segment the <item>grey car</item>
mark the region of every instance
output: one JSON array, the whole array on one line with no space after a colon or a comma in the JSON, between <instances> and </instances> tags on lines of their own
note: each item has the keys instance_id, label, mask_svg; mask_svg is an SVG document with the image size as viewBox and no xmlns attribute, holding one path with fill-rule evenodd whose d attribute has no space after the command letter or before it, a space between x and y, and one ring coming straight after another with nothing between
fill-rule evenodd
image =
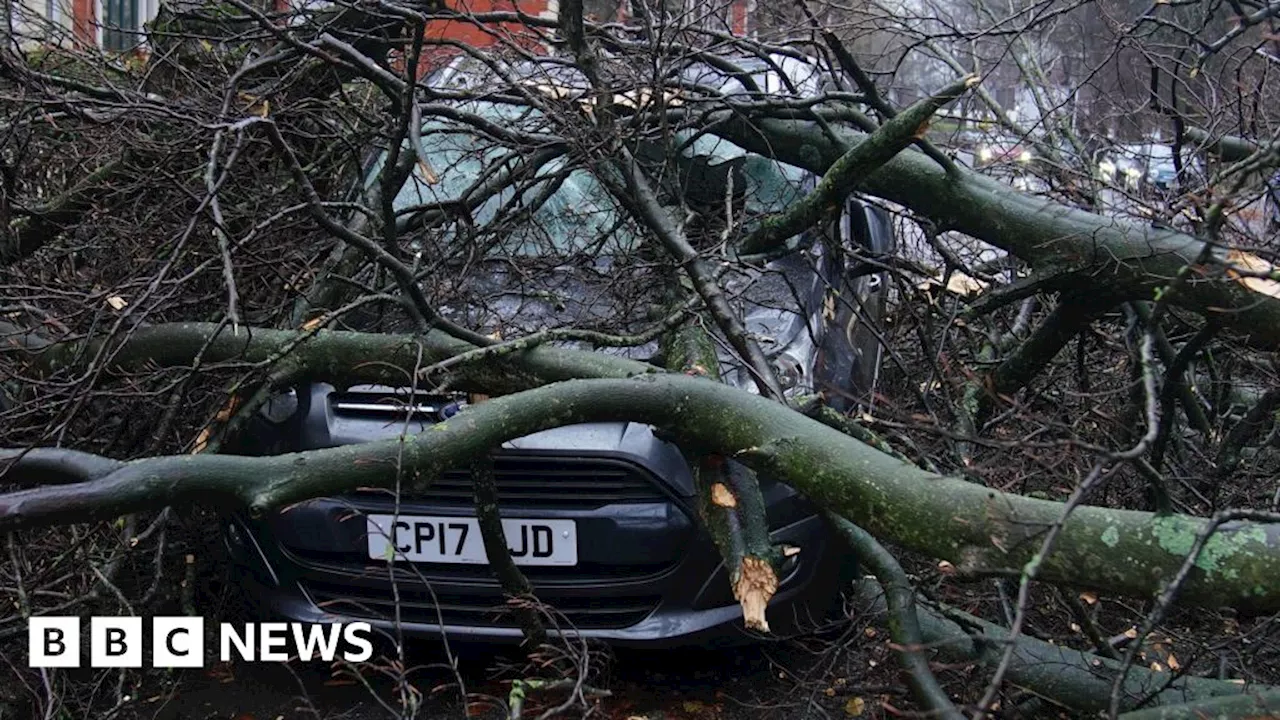
<instances>
[{"instance_id":1,"label":"grey car","mask_svg":"<svg viewBox=\"0 0 1280 720\"><path fill-rule=\"evenodd\" d=\"M567 426L510 441L496 452L495 476L508 545L542 601L557 611L562 630L624 646L714 645L749 640L723 563L700 520L692 475L681 453L645 424L621 422ZM225 537L249 596L267 614L301 622L369 621L388 632L489 642L517 642L522 635L484 558L468 476L463 470L447 473L426 492L399 497L371 490L309 501L265 519L228 518ZM857 258L894 251L891 217L882 209L850 198L837 223L794 240L795 252L728 273L721 279L793 397L821 392L837 409L851 410L874 387L881 351L875 326L884 308L884 278ZM541 201L526 230L500 232L506 257L475 261L466 291L473 300L455 319L472 327L520 332L620 316L651 283L639 268L612 266L614 254L595 245L606 228L621 248L631 242L590 174L575 171ZM468 396L388 387L309 384L280 395L264 410L238 452L270 454L380 440L421 431L467 410ZM767 615L775 635L802 629L833 606L850 565L832 530L805 498L784 484L764 476L761 480L773 539L802 548L786 568ZM816 177L723 143L692 143L682 165L686 193L710 189L712 198L732 176L747 207L761 213L783 208L813 186ZM428 125L422 133L433 177L415 176L396 200L402 208L460 190L475 180L481 164L465 151L476 138ZM731 352L720 353L722 380L752 392L754 386ZM616 351L661 364L654 345ZM589 237L593 250L586 258L567 238ZM461 70L451 66L433 80L455 83ZM475 221L482 227L494 214L481 207ZM503 113L503 108L474 106L473 111ZM765 76L771 71L756 63L751 69Z\"/></svg>"}]
</instances>

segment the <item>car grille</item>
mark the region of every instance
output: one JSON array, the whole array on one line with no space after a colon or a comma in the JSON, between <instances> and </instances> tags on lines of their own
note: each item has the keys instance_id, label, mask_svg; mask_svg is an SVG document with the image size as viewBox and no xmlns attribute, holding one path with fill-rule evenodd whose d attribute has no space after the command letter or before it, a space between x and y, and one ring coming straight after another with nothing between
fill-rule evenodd
<instances>
[{"instance_id":1,"label":"car grille","mask_svg":"<svg viewBox=\"0 0 1280 720\"><path fill-rule=\"evenodd\" d=\"M616 562L596 563L580 562L574 566L521 566L522 573L531 580L566 583L583 582L632 582L653 581L671 571L675 564L673 559L641 564L632 563L620 564ZM336 573L384 581L388 580L388 565L383 561L372 561L360 551L329 553L282 546L286 558L306 572L317 574ZM392 569L396 581L401 583L418 582L489 581L494 577L492 568L486 564L413 567L402 564Z\"/></svg>"},{"instance_id":2,"label":"car grille","mask_svg":"<svg viewBox=\"0 0 1280 720\"><path fill-rule=\"evenodd\" d=\"M431 593L420 584L406 583L398 586L400 622L435 625L518 627L514 614L499 596L485 599L470 595L464 596ZM563 622L577 629L619 629L632 626L648 617L658 606L660 598L656 596L592 597L554 597L539 595L543 601L554 608ZM390 589L378 589L346 585L336 585L308 580L299 584L319 609L329 613L387 621L396 620L396 599Z\"/></svg>"},{"instance_id":3,"label":"car grille","mask_svg":"<svg viewBox=\"0 0 1280 720\"><path fill-rule=\"evenodd\" d=\"M534 508L543 507L590 509L614 503L666 502L669 498L656 481L645 471L625 461L599 457L574 457L501 455L494 459L494 477L500 505L508 507ZM463 470L446 471L424 492L403 495L404 500L420 499L436 504L454 504L470 506L475 502L469 472ZM371 497L386 497L388 493L375 491L367 494Z\"/></svg>"}]
</instances>

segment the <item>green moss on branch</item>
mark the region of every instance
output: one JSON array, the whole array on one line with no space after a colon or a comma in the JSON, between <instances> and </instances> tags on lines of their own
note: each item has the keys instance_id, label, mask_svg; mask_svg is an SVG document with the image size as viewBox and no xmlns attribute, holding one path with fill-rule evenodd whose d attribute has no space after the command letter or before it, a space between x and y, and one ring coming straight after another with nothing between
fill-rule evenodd
<instances>
[{"instance_id":1,"label":"green moss on branch","mask_svg":"<svg viewBox=\"0 0 1280 720\"><path fill-rule=\"evenodd\" d=\"M422 488L442 469L458 467L510 439L569 424L625 420L656 425L682 446L713 450L789 483L818 505L850 519L882 540L980 572L1016 572L1039 550L1045 529L1061 520L1063 504L1014 495L958 479L929 473L882 453L778 403L708 380L671 374L630 378L568 381L490 400L402 443L394 440L260 458L203 455L156 458L132 462L94 482L19 491L0 496L0 530L113 518L128 512L197 502L217 507L246 507L259 514L313 497L330 496L363 486L394 486L397 463L406 470L403 487ZM1138 596L1152 596L1177 572L1206 521L1201 518L1084 506L1076 509L1065 523L1054 553L1043 561L1040 578L1048 582ZM1223 526L1206 545L1179 596L1183 602L1205 606L1231 606L1246 614L1280 611L1280 526L1236 521Z\"/></svg>"},{"instance_id":2,"label":"green moss on branch","mask_svg":"<svg viewBox=\"0 0 1280 720\"><path fill-rule=\"evenodd\" d=\"M229 327L211 323L173 323L136 328L120 339L94 338L55 342L30 334L11 336L11 343L0 351L23 353L32 369L45 373L82 369L109 343L110 367L125 370L149 367L188 367L199 356L206 366L221 363L257 364L271 363L287 355L297 364L296 381L319 380L335 383L404 383L415 367L426 367L476 349L474 345L438 330L419 336L322 330L313 333L240 327L238 334ZM459 387L496 394L530 388L550 382L581 377L625 377L657 371L652 365L596 353L549 346L537 346L504 354L478 355L474 361L454 367ZM0 323L0 337L7 335L4 323Z\"/></svg>"},{"instance_id":3,"label":"green moss on branch","mask_svg":"<svg viewBox=\"0 0 1280 720\"><path fill-rule=\"evenodd\" d=\"M1190 277L1173 299L1174 304L1207 316L1214 316L1253 346L1280 348L1280 299L1254 290L1227 275L1231 265L1226 250L1214 248L1200 264L1205 242L1197 237L1135 220L1103 216L1017 191L1003 183L966 170L948 172L921 152L908 149L896 155L859 184L862 191L906 206L945 227L979 238L1030 263L1041 277L1055 277L1055 287L1105 288L1125 299L1147 300L1186 266L1194 266ZM725 112L710 129L746 149L822 174L852 147L867 140L866 134L836 127L830 131L811 121L736 117Z\"/></svg>"}]
</instances>

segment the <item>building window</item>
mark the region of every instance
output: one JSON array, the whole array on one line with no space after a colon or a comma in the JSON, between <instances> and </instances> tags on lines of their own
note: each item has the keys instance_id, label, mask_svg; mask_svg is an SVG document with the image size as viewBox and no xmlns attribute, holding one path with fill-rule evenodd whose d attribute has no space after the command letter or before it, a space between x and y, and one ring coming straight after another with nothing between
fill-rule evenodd
<instances>
[{"instance_id":1,"label":"building window","mask_svg":"<svg viewBox=\"0 0 1280 720\"><path fill-rule=\"evenodd\" d=\"M103 12L102 44L104 49L121 52L135 48L142 41L138 30L141 25L139 15L139 0L102 0Z\"/></svg>"}]
</instances>

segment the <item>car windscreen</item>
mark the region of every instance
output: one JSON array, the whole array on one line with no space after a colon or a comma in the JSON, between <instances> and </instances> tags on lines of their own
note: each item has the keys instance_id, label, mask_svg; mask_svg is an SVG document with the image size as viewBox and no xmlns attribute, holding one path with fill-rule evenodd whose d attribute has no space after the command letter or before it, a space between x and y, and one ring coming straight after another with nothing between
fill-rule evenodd
<instances>
[{"instance_id":1,"label":"car windscreen","mask_svg":"<svg viewBox=\"0 0 1280 720\"><path fill-rule=\"evenodd\" d=\"M465 198L473 198L471 216L476 232L483 235L487 254L506 256L600 254L625 254L638 248L643 235L598 178L578 160L548 152L541 157L537 148L519 147L487 135L474 125L461 120L437 116L425 119L419 136L426 163L419 162L393 203L399 214L458 204ZM742 217L748 228L761 216L786 209L814 185L812 173L746 151L732 143L714 136L683 133L675 135L675 156L677 172L667 173L683 194L723 199L730 190L739 199ZM532 135L550 131L544 116L529 107L475 99L454 104L461 117L472 116ZM537 167L514 182L495 182L522 165L528 166L537 158ZM375 183L386 156L378 157L366 177L366 189ZM455 228L436 238L451 241ZM483 189L488 182L501 186L495 191ZM407 141L403 152L414 153L413 145Z\"/></svg>"}]
</instances>

